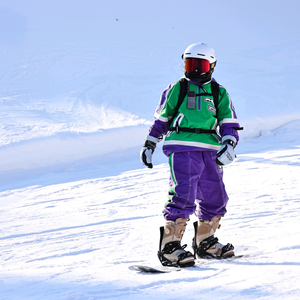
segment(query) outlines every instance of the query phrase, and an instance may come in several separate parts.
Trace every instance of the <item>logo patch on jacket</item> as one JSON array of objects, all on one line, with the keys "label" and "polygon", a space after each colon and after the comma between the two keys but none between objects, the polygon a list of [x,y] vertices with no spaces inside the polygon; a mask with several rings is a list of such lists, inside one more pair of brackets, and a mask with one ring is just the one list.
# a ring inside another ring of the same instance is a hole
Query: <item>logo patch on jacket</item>
[{"label": "logo patch on jacket", "polygon": [[216,112],[216,111],[215,107],[212,107],[211,105],[207,105],[209,106],[207,107],[209,111],[210,111],[215,114]]},{"label": "logo patch on jacket", "polygon": [[205,96],[204,101],[208,102],[212,104],[214,104],[213,99],[206,97]]}]

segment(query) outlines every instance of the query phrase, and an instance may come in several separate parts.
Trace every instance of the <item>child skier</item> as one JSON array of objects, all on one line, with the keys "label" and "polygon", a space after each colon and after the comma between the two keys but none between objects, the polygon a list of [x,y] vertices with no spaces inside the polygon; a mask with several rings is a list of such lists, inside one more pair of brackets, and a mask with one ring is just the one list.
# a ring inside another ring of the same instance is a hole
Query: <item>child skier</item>
[{"label": "child skier", "polygon": [[[160,228],[160,239],[158,257],[163,265],[186,267],[193,266],[195,257],[204,258],[204,257],[223,258],[234,256],[234,248],[231,244],[223,245],[214,236],[216,229],[220,227],[220,219],[225,215],[228,198],[223,181],[223,166],[232,162],[235,157],[234,149],[239,139],[238,135],[239,125],[235,111],[230,98],[225,88],[219,85],[212,76],[217,61],[215,51],[206,44],[197,43],[189,46],[182,56],[185,68],[184,76],[181,80],[171,84],[164,90],[155,113],[155,119],[141,151],[141,162],[152,169],[152,155],[158,142],[165,136],[163,151],[169,157],[170,175],[170,186],[168,200],[164,207],[165,226]],[[181,240],[185,230],[189,216],[196,211],[196,201],[198,205],[197,216],[199,220],[194,223],[195,234],[192,244],[194,255],[190,252],[185,250],[186,245],[181,246]]]}]

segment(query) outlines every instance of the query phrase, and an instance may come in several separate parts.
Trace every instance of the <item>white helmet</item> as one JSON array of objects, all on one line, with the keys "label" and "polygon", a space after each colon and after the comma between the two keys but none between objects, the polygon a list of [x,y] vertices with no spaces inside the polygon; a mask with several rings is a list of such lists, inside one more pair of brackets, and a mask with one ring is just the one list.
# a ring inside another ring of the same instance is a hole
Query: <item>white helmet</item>
[{"label": "white helmet", "polygon": [[216,63],[216,54],[213,48],[206,44],[200,43],[195,43],[186,48],[182,57],[185,64],[185,76],[191,80],[203,84],[209,82],[212,78],[212,74],[214,70]]},{"label": "white helmet", "polygon": [[187,47],[182,56],[182,58],[184,61],[188,58],[196,58],[208,60],[210,63],[211,64],[215,63],[217,59],[216,54],[213,48],[212,49],[209,45],[202,43],[196,43]]}]

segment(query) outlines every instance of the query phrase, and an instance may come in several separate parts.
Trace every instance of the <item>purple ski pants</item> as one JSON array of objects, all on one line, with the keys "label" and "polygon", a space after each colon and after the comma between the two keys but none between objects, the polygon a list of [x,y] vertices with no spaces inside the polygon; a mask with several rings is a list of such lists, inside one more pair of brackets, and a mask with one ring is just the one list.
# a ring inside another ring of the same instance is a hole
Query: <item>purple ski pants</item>
[{"label": "purple ski pants", "polygon": [[179,152],[173,153],[169,156],[170,176],[170,180],[169,199],[166,203],[164,211],[164,217],[168,220],[174,221],[178,218],[187,218],[196,211],[196,202],[198,205],[197,216],[199,219],[210,220],[216,216],[225,216],[228,198],[223,181],[223,170],[217,164],[215,160],[216,156],[216,151],[189,151],[187,152]]}]

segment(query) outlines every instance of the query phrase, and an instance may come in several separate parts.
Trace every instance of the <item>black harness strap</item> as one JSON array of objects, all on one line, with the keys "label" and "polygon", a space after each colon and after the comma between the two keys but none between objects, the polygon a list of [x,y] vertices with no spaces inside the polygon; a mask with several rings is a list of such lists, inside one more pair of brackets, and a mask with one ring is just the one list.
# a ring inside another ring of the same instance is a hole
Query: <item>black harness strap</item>
[{"label": "black harness strap", "polygon": [[169,130],[172,131],[176,131],[177,133],[182,132],[187,132],[200,134],[202,133],[217,134],[216,130],[210,130],[198,128],[192,128],[182,127],[176,126],[178,127],[170,127]]},{"label": "black harness strap", "polygon": [[179,96],[178,101],[174,109],[173,115],[171,119],[169,121],[169,125],[171,125],[174,119],[177,114],[180,107],[183,102],[184,99],[187,94],[187,80],[185,78],[181,78],[179,81],[180,85],[180,92]]},{"label": "black harness strap", "polygon": [[211,89],[213,97],[214,104],[216,111],[216,116],[218,115],[218,111],[219,97],[219,84],[215,81],[211,81]]},{"label": "black harness strap", "polygon": [[[178,112],[178,111],[184,100],[184,99],[188,92],[188,82],[185,78],[181,78],[179,81],[180,85],[180,92],[178,100],[172,116],[170,120],[169,121],[169,125],[171,125],[174,119]],[[218,111],[219,95],[219,84],[215,81],[211,81],[211,87],[212,93],[208,93],[206,92],[198,94],[195,95],[198,96],[213,96],[213,100],[216,111],[216,116]],[[169,131],[176,131],[177,133],[182,132],[188,132],[202,134],[200,133],[217,134],[216,130],[212,130],[197,128],[193,128],[179,127],[178,125],[175,127],[171,127],[170,126]]]}]

